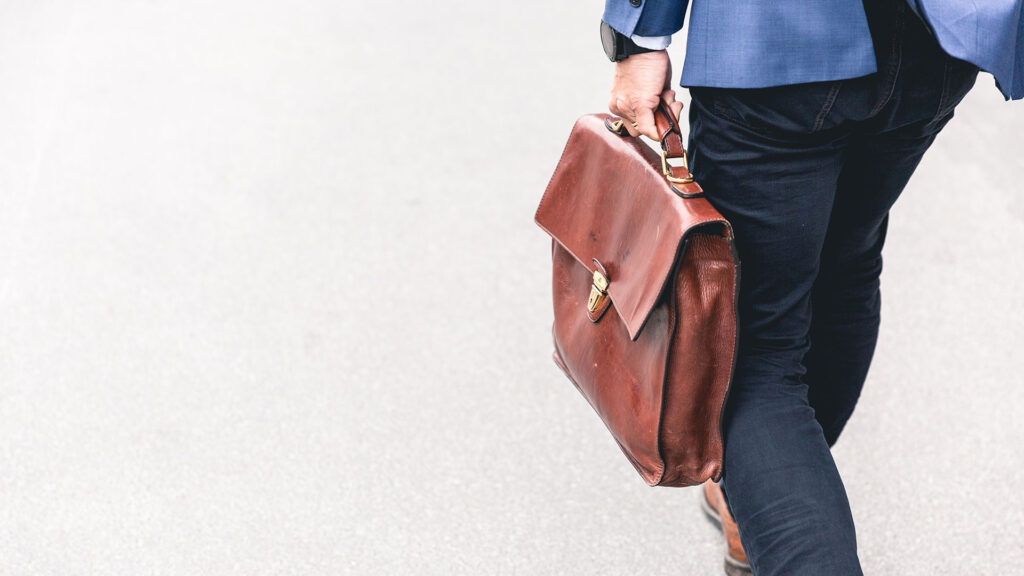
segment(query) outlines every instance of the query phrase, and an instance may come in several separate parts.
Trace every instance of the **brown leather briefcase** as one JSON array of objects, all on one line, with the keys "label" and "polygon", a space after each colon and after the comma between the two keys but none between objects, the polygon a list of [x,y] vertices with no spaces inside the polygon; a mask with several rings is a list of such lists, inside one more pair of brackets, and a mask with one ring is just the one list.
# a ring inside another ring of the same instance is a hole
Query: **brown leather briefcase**
[{"label": "brown leather briefcase", "polygon": [[[731,226],[706,199],[686,166],[681,134],[675,116],[663,105],[656,115],[662,148],[661,155],[623,129],[622,122],[605,115],[585,115],[577,121],[536,213],[535,222],[552,237],[554,321],[554,360],[598,413],[621,449],[649,485],[686,486],[721,477],[723,465],[722,413],[733,372],[737,338],[736,308],[739,268]],[[683,166],[671,166],[670,159],[682,159]]]}]

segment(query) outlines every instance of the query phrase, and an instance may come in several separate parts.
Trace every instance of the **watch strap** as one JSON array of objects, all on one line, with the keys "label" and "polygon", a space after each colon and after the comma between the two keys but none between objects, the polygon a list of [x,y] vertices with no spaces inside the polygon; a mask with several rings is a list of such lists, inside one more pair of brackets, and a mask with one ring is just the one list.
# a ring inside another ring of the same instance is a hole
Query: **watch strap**
[{"label": "watch strap", "polygon": [[616,31],[616,35],[617,61],[627,58],[632,55],[657,51],[652,49],[646,48],[638,45],[629,37]]}]

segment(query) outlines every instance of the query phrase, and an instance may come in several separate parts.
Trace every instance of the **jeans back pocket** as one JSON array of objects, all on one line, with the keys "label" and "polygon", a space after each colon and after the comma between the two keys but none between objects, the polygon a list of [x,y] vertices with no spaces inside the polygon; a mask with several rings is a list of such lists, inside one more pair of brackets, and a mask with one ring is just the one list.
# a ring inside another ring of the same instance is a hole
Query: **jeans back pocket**
[{"label": "jeans back pocket", "polygon": [[843,84],[842,80],[776,86],[765,88],[728,88],[694,87],[689,90],[693,99],[699,99],[706,109],[721,118],[759,133],[794,133],[809,134],[821,130],[825,125],[830,111]]},{"label": "jeans back pocket", "polygon": [[944,73],[943,86],[936,112],[933,121],[939,121],[953,112],[956,106],[960,103],[975,84],[980,70],[977,66],[969,62],[949,56],[946,60]]}]

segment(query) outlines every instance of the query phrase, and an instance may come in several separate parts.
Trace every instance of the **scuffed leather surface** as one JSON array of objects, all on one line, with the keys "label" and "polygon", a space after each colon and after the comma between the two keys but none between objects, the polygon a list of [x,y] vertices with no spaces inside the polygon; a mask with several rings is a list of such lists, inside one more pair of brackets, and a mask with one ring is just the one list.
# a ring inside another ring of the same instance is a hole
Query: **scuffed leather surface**
[{"label": "scuffed leather surface", "polygon": [[710,478],[718,479],[722,473],[723,441],[720,426],[721,413],[731,379],[737,335],[735,303],[737,285],[735,255],[728,239],[722,236],[697,232],[688,236],[681,263],[678,267],[673,292],[675,304],[665,306],[681,316],[672,344],[667,378],[670,383],[665,389],[665,409],[661,432],[661,444],[667,465],[662,483],[669,485],[694,485]]},{"label": "scuffed leather surface", "polygon": [[[703,197],[685,198],[673,192],[662,174],[659,155],[637,139],[623,138],[604,128],[605,114],[580,117],[536,213],[535,221],[552,237],[555,360],[601,417],[628,458],[649,485],[691,486],[722,474],[721,414],[732,373],[736,338],[735,300],[738,268],[729,225]],[[588,319],[587,306],[595,257],[608,272],[610,309],[598,323]],[[686,184],[687,192],[700,192],[697,184]]]}]

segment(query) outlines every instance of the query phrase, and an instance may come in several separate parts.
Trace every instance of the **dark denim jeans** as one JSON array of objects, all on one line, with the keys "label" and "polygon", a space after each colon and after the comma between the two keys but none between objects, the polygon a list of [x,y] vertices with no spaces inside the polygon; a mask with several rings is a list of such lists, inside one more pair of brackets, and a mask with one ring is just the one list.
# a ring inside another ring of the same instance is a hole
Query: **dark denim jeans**
[{"label": "dark denim jeans", "polygon": [[879,328],[881,254],[889,212],[923,155],[976,80],[977,67],[944,54],[926,28],[902,2],[871,0],[865,2],[878,60],[878,73],[854,79],[758,89],[691,88],[690,163],[710,202],[733,223],[742,269],[739,311],[741,337],[735,375],[725,414],[726,454],[722,486],[755,575],[861,575],[850,505],[830,451],[855,407],[873,354]]}]

